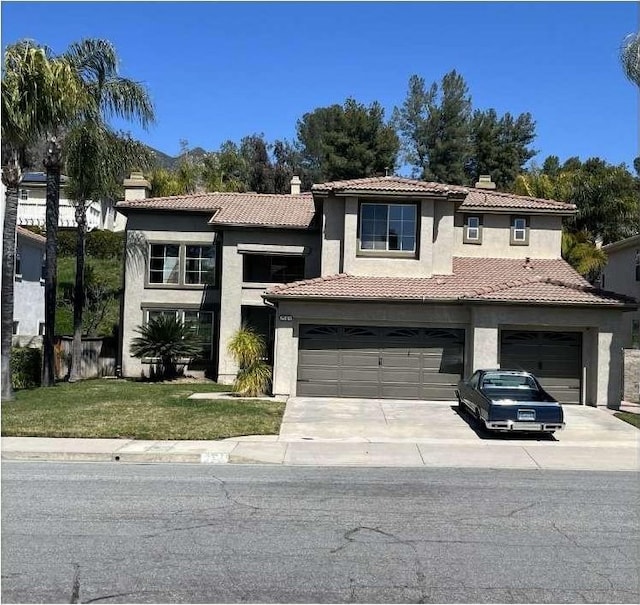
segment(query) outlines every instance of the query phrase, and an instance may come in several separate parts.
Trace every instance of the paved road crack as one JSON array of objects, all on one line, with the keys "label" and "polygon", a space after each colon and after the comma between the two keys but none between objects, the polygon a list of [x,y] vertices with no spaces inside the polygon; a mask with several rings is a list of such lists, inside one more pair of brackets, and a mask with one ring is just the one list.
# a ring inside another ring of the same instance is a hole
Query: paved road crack
[{"label": "paved road crack", "polygon": [[75,604],[80,602],[80,587],[79,564],[73,563],[74,570],[74,574],[72,584],[72,590],[70,600],[70,604]]}]

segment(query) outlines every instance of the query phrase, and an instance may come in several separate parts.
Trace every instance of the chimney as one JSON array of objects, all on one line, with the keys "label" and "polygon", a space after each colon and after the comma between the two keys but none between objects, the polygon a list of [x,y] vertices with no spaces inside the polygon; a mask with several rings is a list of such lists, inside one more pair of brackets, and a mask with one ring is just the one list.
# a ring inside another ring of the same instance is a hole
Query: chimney
[{"label": "chimney", "polygon": [[476,188],[489,189],[496,189],[496,184],[492,182],[490,175],[480,175],[479,180],[475,185]]},{"label": "chimney", "polygon": [[291,180],[290,182],[291,188],[291,195],[298,195],[300,194],[301,184],[301,180],[298,175],[294,175]]},{"label": "chimney", "polygon": [[139,171],[133,171],[128,179],[125,179],[123,183],[125,192],[124,195],[124,201],[130,201],[148,198],[151,187],[150,183],[144,177],[143,173]]}]

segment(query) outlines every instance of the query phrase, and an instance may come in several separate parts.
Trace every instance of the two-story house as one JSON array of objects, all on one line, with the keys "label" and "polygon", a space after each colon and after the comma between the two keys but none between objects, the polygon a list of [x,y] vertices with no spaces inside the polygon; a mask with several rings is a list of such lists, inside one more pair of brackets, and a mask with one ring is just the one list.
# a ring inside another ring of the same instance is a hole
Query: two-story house
[{"label": "two-story house", "polygon": [[34,233],[18,225],[16,229],[16,246],[14,288],[13,338],[15,344],[26,345],[33,343],[39,344],[39,339],[33,338],[44,334],[44,314],[45,309],[44,294],[44,264],[46,239],[42,236]]},{"label": "two-story house", "polygon": [[491,183],[480,182],[478,188],[464,188],[391,176],[318,184],[307,194],[299,194],[299,184],[292,181],[292,195],[268,195],[219,193],[123,201],[116,207],[128,217],[122,353],[123,374],[131,377],[145,371],[144,365],[127,354],[136,327],[158,312],[176,313],[211,334],[211,348],[202,355],[220,382],[232,382],[237,370],[225,347],[243,320],[258,325],[273,340],[274,394],[295,395],[452,400],[457,379],[481,367],[513,367],[533,370],[560,401],[615,406],[620,402],[621,347],[625,344],[622,315],[636,307],[631,299],[594,288],[561,259],[561,219],[576,212],[574,205],[495,192]]}]

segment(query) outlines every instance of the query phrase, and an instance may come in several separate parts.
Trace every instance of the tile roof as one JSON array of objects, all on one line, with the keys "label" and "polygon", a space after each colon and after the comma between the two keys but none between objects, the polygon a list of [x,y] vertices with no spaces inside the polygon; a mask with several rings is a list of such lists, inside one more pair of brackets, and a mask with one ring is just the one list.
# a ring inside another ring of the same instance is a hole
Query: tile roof
[{"label": "tile roof", "polygon": [[574,214],[576,209],[575,204],[570,204],[553,200],[543,199],[500,192],[494,190],[478,189],[470,189],[460,209],[464,211],[474,209],[485,210],[494,209],[498,210],[507,209],[539,210],[547,213]]},{"label": "tile roof", "polygon": [[429,278],[383,277],[356,276],[341,274],[275,286],[267,291],[267,298],[342,299],[396,301],[504,301],[532,304],[536,303],[610,305],[635,304],[631,298],[594,288],[562,259],[532,259],[528,262],[520,259],[476,258],[459,257],[453,259],[453,275],[435,275]]},{"label": "tile roof", "polygon": [[249,225],[303,229],[308,228],[314,216],[314,205],[312,195],[307,193],[297,195],[281,194],[231,193],[210,193],[121,201],[116,204],[116,210],[123,211],[139,209],[165,211],[209,212],[213,214],[209,222],[213,225]]},{"label": "tile roof", "polygon": [[21,236],[26,238],[39,245],[44,246],[46,243],[46,238],[43,236],[35,233],[25,228],[20,226],[16,226],[16,233]]},{"label": "tile roof", "polygon": [[336,181],[326,183],[314,184],[310,190],[314,193],[322,193],[352,191],[375,193],[435,193],[440,194],[455,193],[461,195],[467,194],[468,189],[464,187],[424,181],[395,176],[387,176],[385,177],[373,177]]}]

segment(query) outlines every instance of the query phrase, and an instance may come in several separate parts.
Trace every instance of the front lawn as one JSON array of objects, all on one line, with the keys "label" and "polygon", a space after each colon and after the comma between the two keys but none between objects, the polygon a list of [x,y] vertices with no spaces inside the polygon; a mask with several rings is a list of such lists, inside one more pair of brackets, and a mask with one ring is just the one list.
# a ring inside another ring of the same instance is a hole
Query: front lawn
[{"label": "front lawn", "polygon": [[215,439],[254,434],[278,434],[285,403],[265,400],[220,399],[210,400],[189,400],[188,396],[194,393],[228,391],[230,387],[211,383],[151,383],[109,379],[96,379],[71,384],[62,382],[54,387],[21,390],[16,392],[16,401],[2,403],[2,436],[70,437],[81,438],[130,438],[156,440],[184,440]]},{"label": "front lawn", "polygon": [[616,412],[614,416],[636,427],[636,428],[640,428],[640,414],[633,413],[629,412]]}]

